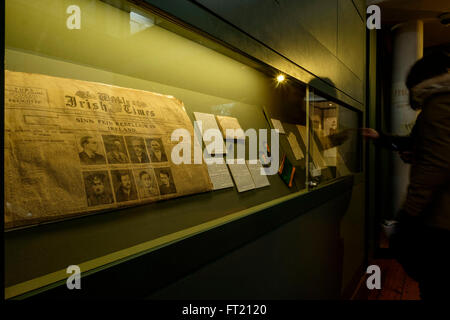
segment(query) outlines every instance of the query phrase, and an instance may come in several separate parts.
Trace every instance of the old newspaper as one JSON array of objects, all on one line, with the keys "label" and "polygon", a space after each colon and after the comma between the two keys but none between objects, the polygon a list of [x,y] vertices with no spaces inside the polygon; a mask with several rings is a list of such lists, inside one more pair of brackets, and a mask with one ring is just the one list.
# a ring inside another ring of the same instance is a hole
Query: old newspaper
[{"label": "old newspaper", "polygon": [[107,210],[212,190],[212,186],[205,164],[185,164],[175,165],[171,160],[171,150],[178,141],[171,141],[171,133],[176,129],[185,128],[193,136],[193,127],[181,101],[173,97],[137,90],[91,82],[26,73],[5,71],[5,202],[4,215],[6,228],[27,225],[97,211]]}]

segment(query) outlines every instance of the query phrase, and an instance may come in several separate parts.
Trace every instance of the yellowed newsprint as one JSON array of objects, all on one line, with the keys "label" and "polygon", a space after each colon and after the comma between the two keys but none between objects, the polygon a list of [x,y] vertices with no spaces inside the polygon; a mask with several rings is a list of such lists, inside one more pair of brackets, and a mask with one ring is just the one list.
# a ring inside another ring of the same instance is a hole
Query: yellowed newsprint
[{"label": "yellowed newsprint", "polygon": [[212,186],[205,164],[183,164],[175,165],[171,160],[172,148],[180,142],[171,140],[171,134],[176,129],[186,129],[193,138],[194,130],[182,102],[173,97],[137,90],[91,82],[26,73],[5,71],[5,171],[4,184],[5,188],[4,215],[6,229],[126,206],[130,206],[212,190]]}]

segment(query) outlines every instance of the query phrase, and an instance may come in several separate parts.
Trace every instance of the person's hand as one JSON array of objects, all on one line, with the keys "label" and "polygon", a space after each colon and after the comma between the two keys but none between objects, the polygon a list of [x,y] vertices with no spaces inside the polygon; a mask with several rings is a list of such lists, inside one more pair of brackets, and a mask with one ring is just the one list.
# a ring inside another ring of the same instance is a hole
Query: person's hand
[{"label": "person's hand", "polygon": [[399,152],[400,157],[404,163],[411,164],[412,162],[413,157],[413,153],[408,151],[401,151],[403,152]]},{"label": "person's hand", "polygon": [[346,142],[349,138],[351,129],[346,129],[339,132],[334,133],[327,136],[329,144],[326,148],[326,149],[341,145]]},{"label": "person's hand", "polygon": [[367,139],[370,139],[375,140],[379,138],[380,136],[380,135],[375,129],[369,128],[361,128],[359,129],[361,136],[362,136]]}]

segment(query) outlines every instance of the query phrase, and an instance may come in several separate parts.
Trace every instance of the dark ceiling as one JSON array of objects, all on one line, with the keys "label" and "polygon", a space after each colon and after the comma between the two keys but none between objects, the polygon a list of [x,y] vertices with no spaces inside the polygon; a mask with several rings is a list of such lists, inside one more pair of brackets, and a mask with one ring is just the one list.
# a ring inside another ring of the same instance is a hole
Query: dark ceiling
[{"label": "dark ceiling", "polygon": [[439,45],[446,45],[450,44],[450,26],[445,26],[441,24],[438,16],[446,12],[450,12],[450,0],[368,0],[366,5],[377,4],[381,9],[382,27],[391,27],[398,23],[419,19],[424,22],[424,48],[427,48]]}]

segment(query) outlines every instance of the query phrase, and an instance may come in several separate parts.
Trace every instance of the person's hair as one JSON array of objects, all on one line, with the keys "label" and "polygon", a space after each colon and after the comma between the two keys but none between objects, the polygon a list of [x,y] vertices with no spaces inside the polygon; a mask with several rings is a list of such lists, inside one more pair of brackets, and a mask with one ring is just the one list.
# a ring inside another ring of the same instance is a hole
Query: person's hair
[{"label": "person's hair", "polygon": [[150,174],[146,171],[141,171],[139,175],[139,178],[142,179],[142,176],[146,174],[150,176]]},{"label": "person's hair", "polygon": [[120,183],[121,181],[122,176],[126,176],[128,175],[131,179],[130,172],[126,171],[118,171],[116,175],[117,178]]},{"label": "person's hair", "polygon": [[87,177],[87,179],[92,186],[94,183],[95,178],[96,178],[100,179],[102,183],[104,183],[105,177],[105,175],[101,173],[94,173],[96,174],[92,174]]},{"label": "person's hair", "polygon": [[170,175],[168,171],[169,170],[162,169],[164,170],[160,170],[159,174],[161,177],[161,174],[168,175],[166,176],[170,177]]},{"label": "person's hair", "polygon": [[449,50],[438,49],[426,55],[415,63],[411,68],[408,74],[406,81],[406,85],[408,89],[410,89],[422,82],[429,79],[448,73],[448,69],[450,68],[450,59]]},{"label": "person's hair", "polygon": [[137,142],[141,145],[142,145],[144,144],[142,138],[136,137],[132,137],[130,140],[131,144],[134,144],[132,143]]},{"label": "person's hair", "polygon": [[80,139],[80,143],[81,147],[85,148],[84,147],[84,146],[87,142],[88,144],[89,139],[94,138],[91,136],[84,136]]},{"label": "person's hair", "polygon": [[150,139],[150,146],[152,142],[154,142],[159,143],[157,144],[161,146],[161,144],[160,139]]}]

